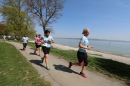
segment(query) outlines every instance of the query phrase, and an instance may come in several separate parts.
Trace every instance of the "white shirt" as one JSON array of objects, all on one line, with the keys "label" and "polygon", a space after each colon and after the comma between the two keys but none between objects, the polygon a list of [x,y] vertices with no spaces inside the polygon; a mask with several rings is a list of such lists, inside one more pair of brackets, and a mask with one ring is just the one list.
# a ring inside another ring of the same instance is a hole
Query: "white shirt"
[{"label": "white shirt", "polygon": [[23,43],[27,43],[28,41],[28,37],[24,37],[22,38],[23,42]]}]

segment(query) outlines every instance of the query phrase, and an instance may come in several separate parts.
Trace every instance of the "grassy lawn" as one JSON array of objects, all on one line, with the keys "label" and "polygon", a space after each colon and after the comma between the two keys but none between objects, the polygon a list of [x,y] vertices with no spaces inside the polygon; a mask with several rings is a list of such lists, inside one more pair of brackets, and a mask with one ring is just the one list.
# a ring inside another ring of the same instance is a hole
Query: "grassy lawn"
[{"label": "grassy lawn", "polygon": [[[129,65],[115,61],[107,59],[98,58],[90,56],[89,57],[89,63],[87,68],[92,71],[96,71],[104,74],[112,78],[115,78],[125,82],[129,85],[130,85],[130,65]],[[51,51],[52,54],[57,56],[61,58],[63,58],[69,61],[76,62],[77,62],[77,52],[72,50],[62,50],[54,48],[52,48]]]},{"label": "grassy lawn", "polygon": [[[129,85],[130,86],[130,65],[129,65],[115,61],[107,59],[92,57],[94,56],[89,56],[89,63],[87,69],[92,70],[90,71],[94,71],[102,73],[112,78],[115,78],[119,80],[123,81]],[[73,50],[62,50],[54,48],[51,48],[51,54],[58,56],[59,58],[63,58],[69,61],[76,62],[77,62],[77,52]],[[35,47],[34,43],[28,43],[28,45],[34,48]]]},{"label": "grassy lawn", "polygon": [[27,62],[26,58],[12,45],[7,43],[1,42],[0,43],[0,86],[50,86],[50,84],[49,83],[44,81],[44,80],[40,78],[40,76],[37,71],[33,68],[31,64]]}]

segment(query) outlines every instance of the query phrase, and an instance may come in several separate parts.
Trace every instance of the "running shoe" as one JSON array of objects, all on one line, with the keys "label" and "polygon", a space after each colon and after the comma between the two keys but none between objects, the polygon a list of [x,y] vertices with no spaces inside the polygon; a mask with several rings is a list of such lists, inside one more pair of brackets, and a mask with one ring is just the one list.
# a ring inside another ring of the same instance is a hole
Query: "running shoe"
[{"label": "running shoe", "polygon": [[84,73],[80,72],[80,75],[85,78],[87,78],[87,77]]},{"label": "running shoe", "polygon": [[69,66],[67,67],[71,68],[72,64],[72,62],[69,62]]},{"label": "running shoe", "polygon": [[41,62],[43,63],[44,62],[44,58],[41,58]]},{"label": "running shoe", "polygon": [[49,70],[50,70],[50,68],[46,66],[46,69]]}]

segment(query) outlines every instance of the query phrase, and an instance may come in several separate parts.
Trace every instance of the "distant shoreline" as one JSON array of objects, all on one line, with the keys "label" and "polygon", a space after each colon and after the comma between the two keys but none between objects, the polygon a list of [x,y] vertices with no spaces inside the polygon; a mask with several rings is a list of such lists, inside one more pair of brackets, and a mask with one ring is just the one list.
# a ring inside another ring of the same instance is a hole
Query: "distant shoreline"
[{"label": "distant shoreline", "polygon": [[[94,55],[99,58],[109,59],[120,62],[130,65],[130,57],[125,56],[121,55],[117,55],[109,53],[106,53],[98,51],[95,51],[91,50],[93,51],[87,50],[88,54],[93,55]],[[79,49],[77,48],[76,48],[64,45],[58,44],[52,44],[53,47],[56,48],[64,50],[73,50],[77,51]]]},{"label": "distant shoreline", "polygon": [[[130,44],[130,41],[122,40],[113,40],[101,39],[92,38],[88,38],[89,40],[93,40],[104,41],[117,42],[129,42]],[[53,37],[56,39],[81,39],[79,38],[63,38]]]},{"label": "distant shoreline", "polygon": [[[120,54],[108,52],[104,52],[99,50],[90,50],[92,51],[102,53],[109,54],[113,55],[120,56],[127,58],[130,58],[130,56],[128,55]],[[67,45],[65,45],[57,43],[55,44],[57,44],[65,46],[69,46]],[[74,47],[72,48],[76,48],[78,47]],[[69,47],[71,47],[70,45]]]}]

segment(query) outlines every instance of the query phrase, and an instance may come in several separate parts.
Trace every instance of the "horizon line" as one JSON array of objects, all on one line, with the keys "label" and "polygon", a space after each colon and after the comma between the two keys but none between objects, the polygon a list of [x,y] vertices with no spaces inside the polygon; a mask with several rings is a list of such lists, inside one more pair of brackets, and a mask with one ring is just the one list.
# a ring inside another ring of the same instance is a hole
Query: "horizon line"
[{"label": "horizon line", "polygon": [[[110,39],[106,39],[94,38],[87,38],[90,40],[94,40],[107,41],[115,41],[126,42],[130,42],[129,40],[122,40]],[[54,38],[67,39],[79,39],[81,37],[77,38],[73,38],[63,37],[54,37]]]}]

